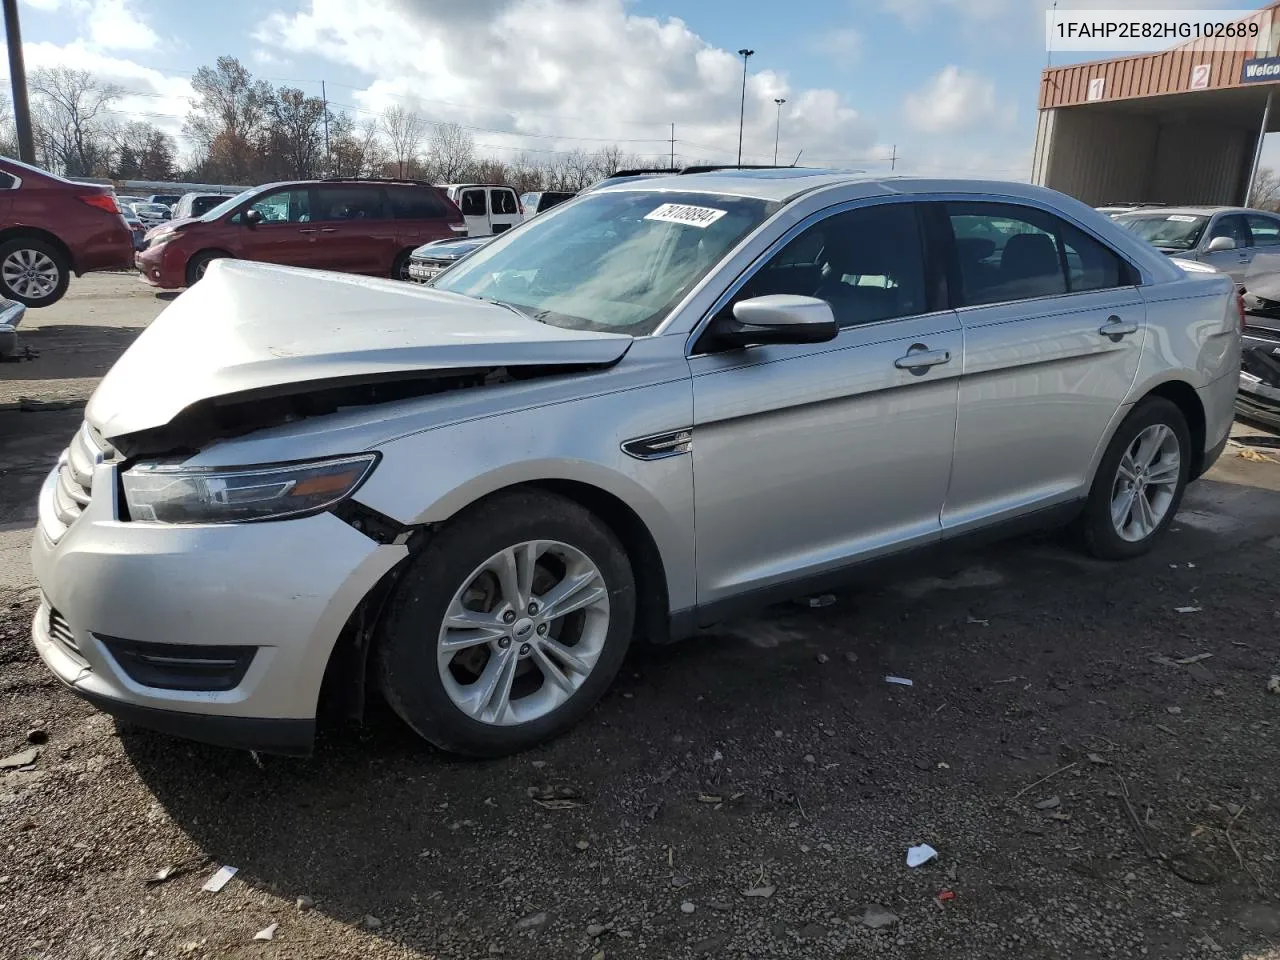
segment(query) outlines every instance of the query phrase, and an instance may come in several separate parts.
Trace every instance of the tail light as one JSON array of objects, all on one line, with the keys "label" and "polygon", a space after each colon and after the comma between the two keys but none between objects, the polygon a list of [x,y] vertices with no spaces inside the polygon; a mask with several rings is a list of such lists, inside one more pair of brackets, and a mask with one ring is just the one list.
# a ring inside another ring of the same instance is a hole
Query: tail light
[{"label": "tail light", "polygon": [[1241,334],[1246,330],[1246,315],[1243,297],[1243,293],[1238,290],[1236,296],[1236,305],[1238,313]]},{"label": "tail light", "polygon": [[95,207],[112,214],[120,214],[121,212],[114,197],[110,194],[99,193],[77,196],[77,199],[86,204]]}]

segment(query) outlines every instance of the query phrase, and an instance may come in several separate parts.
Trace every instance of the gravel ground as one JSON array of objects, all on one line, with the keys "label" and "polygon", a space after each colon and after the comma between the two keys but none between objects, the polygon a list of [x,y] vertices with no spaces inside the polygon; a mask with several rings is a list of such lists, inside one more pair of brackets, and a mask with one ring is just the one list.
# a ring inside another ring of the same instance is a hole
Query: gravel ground
[{"label": "gravel ground", "polygon": [[[457,762],[422,746],[381,708],[364,728],[328,727],[312,759],[255,758],[121,727],[61,689],[37,660],[27,639],[34,592],[20,578],[0,589],[0,758],[44,740],[33,764],[0,772],[0,956],[24,958],[360,958],[903,957],[944,958],[1280,957],[1279,695],[1267,689],[1280,664],[1273,572],[1280,557],[1280,465],[1267,459],[1265,436],[1231,454],[1190,492],[1174,532],[1154,555],[1122,566],[1085,560],[1052,538],[1026,540],[923,565],[908,578],[862,585],[825,606],[785,605],[670,649],[636,649],[615,688],[578,728],[545,748],[497,762]],[[26,477],[45,468],[11,465],[57,454],[79,415],[0,413],[0,509],[27,521]],[[219,894],[200,890],[221,863],[240,870]],[[926,842],[938,857],[908,869],[906,849]],[[167,865],[180,868],[164,883],[145,883]]]}]

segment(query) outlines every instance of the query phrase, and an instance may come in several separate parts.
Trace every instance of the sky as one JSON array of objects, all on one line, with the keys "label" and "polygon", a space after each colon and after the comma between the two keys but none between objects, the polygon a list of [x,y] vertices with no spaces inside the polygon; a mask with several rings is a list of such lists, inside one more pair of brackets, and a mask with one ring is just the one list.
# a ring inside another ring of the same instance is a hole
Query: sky
[{"label": "sky", "polygon": [[[238,57],[256,76],[320,95],[322,79],[330,102],[364,120],[396,102],[434,121],[455,121],[469,128],[481,153],[504,158],[616,144],[647,159],[670,158],[672,128],[677,163],[733,162],[737,153],[743,61],[735,51],[748,47],[743,162],[772,163],[776,134],[780,161],[869,171],[1027,179],[1030,171],[1039,76],[1047,61],[1042,0],[603,0],[147,0],[22,0],[20,10],[27,67],[66,65],[96,73],[131,92],[118,104],[118,119],[144,118],[177,135],[190,104],[192,72],[223,54]],[[1250,7],[1248,0],[1060,0],[1060,7]],[[1110,56],[1058,53],[1055,64]]]}]

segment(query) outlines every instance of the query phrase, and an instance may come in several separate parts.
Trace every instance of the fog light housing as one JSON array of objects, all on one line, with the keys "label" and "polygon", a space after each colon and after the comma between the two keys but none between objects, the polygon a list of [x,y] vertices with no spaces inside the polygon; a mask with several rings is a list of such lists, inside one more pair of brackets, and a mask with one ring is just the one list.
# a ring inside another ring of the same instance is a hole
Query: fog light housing
[{"label": "fog light housing", "polygon": [[243,679],[259,647],[240,645],[193,645],[139,642],[125,639],[99,636],[99,640],[126,674],[139,685],[169,690],[212,692],[233,690]]}]

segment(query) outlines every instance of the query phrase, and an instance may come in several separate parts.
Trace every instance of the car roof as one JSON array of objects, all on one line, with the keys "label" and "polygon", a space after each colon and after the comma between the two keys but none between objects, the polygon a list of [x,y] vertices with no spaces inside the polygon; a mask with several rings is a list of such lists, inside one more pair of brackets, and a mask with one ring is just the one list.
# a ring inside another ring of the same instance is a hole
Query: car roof
[{"label": "car roof", "polygon": [[879,176],[856,171],[788,167],[763,169],[729,169],[711,172],[647,177],[598,187],[598,192],[653,191],[716,193],[779,202],[788,202],[806,194],[839,187],[855,187],[858,197],[947,193],[990,195],[1041,201],[1062,196],[1054,190],[1020,182],[957,178],[933,178],[898,176]]},{"label": "car roof", "polygon": [[1142,206],[1126,212],[1134,214],[1183,215],[1210,216],[1217,213],[1227,212],[1246,213],[1261,213],[1265,214],[1270,212],[1253,208],[1230,206],[1196,205],[1187,205],[1183,206]]}]

